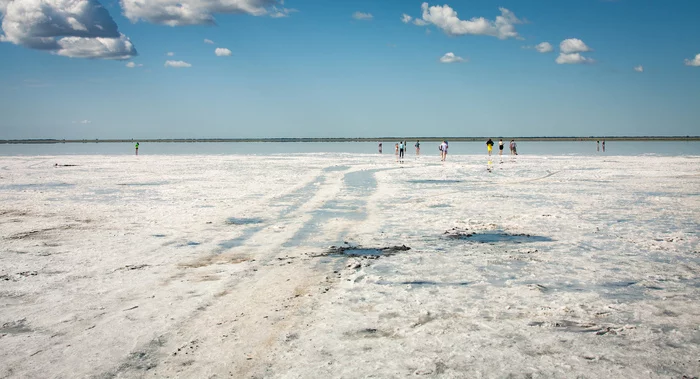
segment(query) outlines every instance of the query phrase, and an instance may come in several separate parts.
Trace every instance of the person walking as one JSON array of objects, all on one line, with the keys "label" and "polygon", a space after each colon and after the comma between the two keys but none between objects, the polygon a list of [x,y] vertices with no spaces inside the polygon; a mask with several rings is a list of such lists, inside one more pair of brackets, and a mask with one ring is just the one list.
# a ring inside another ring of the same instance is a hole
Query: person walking
[{"label": "person walking", "polygon": [[420,155],[420,143],[418,139],[415,145],[414,145],[416,149],[416,154],[417,156]]},{"label": "person walking", "polygon": [[140,142],[136,142],[135,147],[135,155],[138,155],[139,143]]},{"label": "person walking", "polygon": [[504,143],[502,139],[503,138],[499,139],[499,156],[502,156],[503,151],[504,147]]},{"label": "person walking", "polygon": [[448,147],[448,145],[447,141],[443,141],[441,145],[440,144],[439,149],[441,152],[441,161],[445,161],[446,159]]},{"label": "person walking", "polygon": [[517,150],[517,144],[513,139],[512,143],[512,147],[513,155],[518,155]]},{"label": "person walking", "polygon": [[382,143],[381,141],[378,145],[378,150],[379,154],[382,154]]},{"label": "person walking", "polygon": [[602,143],[602,151],[605,152],[605,141],[603,138]]},{"label": "person walking", "polygon": [[513,155],[514,151],[514,140],[512,139],[509,144],[510,151],[510,155]]},{"label": "person walking", "polygon": [[405,147],[405,143],[404,142],[400,142],[399,147],[399,158],[400,162],[403,162],[404,156]]},{"label": "person walking", "polygon": [[486,143],[488,154],[490,157],[492,153],[492,150],[494,143],[490,137]]}]

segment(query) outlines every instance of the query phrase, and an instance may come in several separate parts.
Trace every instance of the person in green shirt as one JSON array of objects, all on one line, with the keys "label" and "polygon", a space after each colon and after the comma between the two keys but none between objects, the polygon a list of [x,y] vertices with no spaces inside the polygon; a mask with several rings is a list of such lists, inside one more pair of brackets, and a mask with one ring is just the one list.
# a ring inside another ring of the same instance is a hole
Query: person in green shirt
[{"label": "person in green shirt", "polygon": [[136,142],[135,147],[135,151],[136,155],[138,155],[139,143],[140,142]]}]

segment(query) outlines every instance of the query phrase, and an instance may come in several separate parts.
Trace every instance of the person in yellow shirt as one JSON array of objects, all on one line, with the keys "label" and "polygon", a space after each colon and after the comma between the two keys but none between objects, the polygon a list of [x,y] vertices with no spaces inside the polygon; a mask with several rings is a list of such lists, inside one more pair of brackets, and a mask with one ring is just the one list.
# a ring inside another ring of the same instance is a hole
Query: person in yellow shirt
[{"label": "person in yellow shirt", "polygon": [[486,143],[487,147],[488,155],[491,156],[494,143],[491,139],[490,137]]}]

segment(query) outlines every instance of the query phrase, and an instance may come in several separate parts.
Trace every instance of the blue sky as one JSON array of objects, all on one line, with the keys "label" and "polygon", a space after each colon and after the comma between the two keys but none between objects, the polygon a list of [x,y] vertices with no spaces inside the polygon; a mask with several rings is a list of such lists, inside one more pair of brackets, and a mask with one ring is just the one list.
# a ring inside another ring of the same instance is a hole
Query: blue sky
[{"label": "blue sky", "polygon": [[[700,126],[700,1],[691,0],[651,1],[639,0],[502,0],[444,0],[440,2],[402,1],[238,0],[142,0],[147,6],[136,7],[138,0],[105,1],[71,0],[83,6],[67,9],[68,0],[0,0],[3,30],[0,45],[0,138],[183,138],[449,136],[699,135]],[[32,8],[50,10],[51,23],[31,12]],[[186,11],[170,13],[172,3],[186,4]],[[216,56],[216,48],[227,49],[230,55]]]}]

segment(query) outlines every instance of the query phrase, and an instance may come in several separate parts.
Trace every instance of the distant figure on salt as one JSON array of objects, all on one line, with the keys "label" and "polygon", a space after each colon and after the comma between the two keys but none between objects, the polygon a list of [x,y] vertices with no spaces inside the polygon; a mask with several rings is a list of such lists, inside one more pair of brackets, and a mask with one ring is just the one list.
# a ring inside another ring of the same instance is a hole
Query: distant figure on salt
[{"label": "distant figure on salt", "polygon": [[403,161],[404,156],[405,146],[404,142],[400,142],[399,147],[399,160],[402,161]]},{"label": "distant figure on salt", "polygon": [[382,145],[381,141],[378,145],[378,150],[379,154],[382,154]]},{"label": "distant figure on salt", "polygon": [[603,138],[602,145],[602,151],[605,152],[605,141]]},{"label": "distant figure on salt", "polygon": [[441,153],[441,161],[445,161],[446,159],[448,147],[448,145],[447,141],[444,141],[440,144],[439,149]]},{"label": "distant figure on salt", "polygon": [[499,156],[502,156],[503,151],[504,147],[504,143],[502,139],[499,139]]},{"label": "distant figure on salt", "polygon": [[517,150],[517,143],[513,140],[512,139],[510,143],[511,155],[518,155]]},{"label": "distant figure on salt", "polygon": [[399,145],[397,142],[395,145],[395,154],[397,157],[398,158],[399,149]]},{"label": "distant figure on salt", "polygon": [[597,151],[600,151],[600,142],[601,141],[597,140]]},{"label": "distant figure on salt", "polygon": [[488,155],[491,156],[492,152],[492,150],[494,143],[491,139],[490,137],[486,143],[487,147]]},{"label": "distant figure on salt", "polygon": [[138,155],[139,143],[140,142],[136,142],[135,147],[135,155]]},{"label": "distant figure on salt", "polygon": [[416,149],[416,155],[420,155],[420,143],[418,139],[415,145],[414,145]]}]

